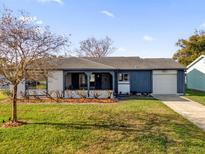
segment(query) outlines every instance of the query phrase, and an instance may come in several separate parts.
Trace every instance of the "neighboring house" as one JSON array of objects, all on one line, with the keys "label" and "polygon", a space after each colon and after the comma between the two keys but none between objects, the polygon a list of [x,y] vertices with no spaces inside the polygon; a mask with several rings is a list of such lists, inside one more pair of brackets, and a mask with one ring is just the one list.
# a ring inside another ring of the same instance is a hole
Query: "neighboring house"
[{"label": "neighboring house", "polygon": [[9,90],[10,86],[10,82],[7,80],[6,79],[4,76],[0,75],[0,90]]},{"label": "neighboring house", "polygon": [[190,89],[202,91],[205,91],[205,55],[203,55],[197,58],[197,59],[187,66],[186,79],[187,84],[187,88]]},{"label": "neighboring house", "polygon": [[70,57],[68,58],[60,58],[55,69],[50,71],[49,74],[53,74],[51,78],[49,75],[48,79],[33,82],[29,81],[23,82],[18,86],[18,93],[25,93],[25,91],[27,95],[44,95],[46,92],[51,93],[57,91],[62,93],[63,97],[80,97],[79,91],[84,92],[87,97],[94,97],[98,95],[103,98],[108,97],[109,93],[112,93],[112,97],[121,94],[134,94],[138,93],[149,94],[184,94],[184,76],[185,68],[181,65],[175,61],[171,59],[157,58],[144,59],[137,57],[110,57],[94,58],[84,57],[80,58],[76,57]]}]

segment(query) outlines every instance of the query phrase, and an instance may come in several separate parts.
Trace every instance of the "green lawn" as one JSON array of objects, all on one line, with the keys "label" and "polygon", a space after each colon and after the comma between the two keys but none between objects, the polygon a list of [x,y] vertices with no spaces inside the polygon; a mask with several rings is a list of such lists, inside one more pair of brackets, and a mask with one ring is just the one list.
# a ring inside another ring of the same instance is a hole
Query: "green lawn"
[{"label": "green lawn", "polygon": [[[157,100],[143,99],[145,100],[129,100],[116,104],[97,104],[93,105],[83,104],[70,105],[54,104],[41,105],[37,104],[27,105],[18,105],[19,118],[25,120],[29,121],[29,124],[16,128],[0,128],[0,153],[31,153],[35,154],[44,153],[187,153],[205,153],[205,133],[171,110]],[[4,119],[8,119],[10,115],[10,104],[0,103],[0,122]]]},{"label": "green lawn", "polygon": [[192,90],[186,90],[186,97],[192,100],[200,103],[204,105],[205,105],[205,92],[201,92]]}]

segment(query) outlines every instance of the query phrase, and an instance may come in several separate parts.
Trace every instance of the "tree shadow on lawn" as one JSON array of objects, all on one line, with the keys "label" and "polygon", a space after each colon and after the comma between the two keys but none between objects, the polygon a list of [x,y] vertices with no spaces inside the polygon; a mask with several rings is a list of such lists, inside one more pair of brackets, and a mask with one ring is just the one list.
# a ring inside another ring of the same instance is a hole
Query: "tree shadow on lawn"
[{"label": "tree shadow on lawn", "polygon": [[[163,118],[161,117],[162,115],[152,114],[151,116],[147,116],[140,120],[145,120],[145,123],[135,125],[124,122],[119,124],[117,121],[109,123],[110,122],[104,121],[89,122],[69,123],[63,123],[41,122],[31,123],[29,124],[40,125],[53,126],[58,129],[66,129],[89,130],[104,130],[108,132],[107,136],[99,134],[102,138],[103,142],[110,142],[110,143],[118,141],[119,142],[123,142],[129,140],[129,141],[138,143],[139,142],[158,144],[166,149],[170,146],[172,147],[176,147],[180,145],[187,146],[187,143],[191,147],[196,147],[204,149],[205,145],[205,141],[204,136],[205,134],[200,131],[190,123],[182,121],[178,121],[177,117],[171,117],[174,119],[170,122],[170,115],[163,114]],[[124,135],[121,139],[114,138],[110,139],[112,132]],[[99,143],[101,142],[99,139]]]},{"label": "tree shadow on lawn", "polygon": [[[137,113],[137,120],[135,116],[129,121],[123,120],[121,116],[111,119],[107,118],[103,119],[89,119],[89,121],[65,122],[33,122],[29,123],[30,125],[49,126],[54,127],[54,129],[62,129],[72,131],[77,130],[84,131],[89,130],[93,131],[97,130],[98,134],[96,134],[97,140],[89,144],[89,149],[96,145],[102,148],[102,145],[106,147],[114,142],[117,143],[121,142],[122,143],[127,142],[139,144],[143,144],[155,146],[159,146],[164,150],[162,151],[166,153],[168,149],[172,147],[177,151],[174,152],[180,152],[182,147],[186,149],[189,148],[204,149],[205,145],[205,140],[204,136],[205,134],[192,124],[181,118],[181,117],[174,114],[165,114],[145,113],[141,114]],[[140,122],[138,123],[132,122],[132,120]],[[126,115],[122,113],[127,120]],[[89,140],[90,139],[84,139]]]},{"label": "tree shadow on lawn", "polygon": [[54,126],[58,128],[67,129],[69,128],[74,129],[82,129],[80,130],[87,129],[104,129],[118,131],[127,131],[125,132],[132,131],[138,131],[135,128],[130,125],[116,124],[109,123],[105,124],[103,123],[104,124],[92,123],[83,123],[85,122],[79,123],[56,123],[44,122],[40,122],[38,123],[30,123],[28,124],[43,125]]},{"label": "tree shadow on lawn", "polygon": [[[103,129],[111,131],[133,132],[140,133],[159,133],[159,131],[161,131],[165,133],[172,131],[175,133],[179,133],[179,135],[185,135],[190,136],[201,137],[201,135],[205,135],[205,133],[201,133],[198,128],[191,123],[186,120],[182,120],[180,116],[178,116],[170,114],[164,114],[146,113],[142,113],[144,114],[140,114],[136,115],[137,119],[131,119],[131,117],[126,117],[126,115],[124,115],[128,121],[122,121],[124,120],[120,116],[115,118],[113,117],[107,117],[112,119],[110,119],[104,118],[106,119],[90,119],[86,122],[84,121],[76,123],[76,122],[72,123],[60,122],[31,122],[27,124],[42,125],[53,126],[57,128],[64,129],[81,129],[79,130],[88,129]],[[129,120],[140,121],[136,123],[129,122]]]}]

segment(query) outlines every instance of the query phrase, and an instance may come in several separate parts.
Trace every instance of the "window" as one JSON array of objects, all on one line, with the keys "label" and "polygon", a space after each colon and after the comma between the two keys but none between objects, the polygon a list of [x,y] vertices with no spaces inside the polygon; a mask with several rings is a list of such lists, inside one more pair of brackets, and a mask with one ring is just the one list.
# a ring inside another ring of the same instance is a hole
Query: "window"
[{"label": "window", "polygon": [[36,77],[35,81],[34,79],[30,79],[26,80],[26,89],[29,90],[41,90],[39,91],[43,90],[47,90],[47,77],[44,76],[40,74]]},{"label": "window", "polygon": [[47,88],[47,81],[45,80],[36,81],[32,80],[33,81],[27,81],[27,89],[30,90],[46,90]]},{"label": "window", "polygon": [[79,89],[86,89],[87,87],[86,75],[84,74],[79,74]]},{"label": "window", "polygon": [[95,89],[95,74],[91,74],[90,79],[90,89]]},{"label": "window", "polygon": [[119,73],[118,77],[118,81],[123,81],[123,74],[121,73]]},{"label": "window", "polygon": [[128,81],[128,74],[124,74],[124,81]]},{"label": "window", "polygon": [[126,73],[119,73],[118,76],[118,81],[129,81],[129,75]]},{"label": "window", "polygon": [[87,79],[86,74],[82,73],[68,73],[70,72],[66,73],[64,77],[65,79],[65,90],[86,90],[87,88]]},{"label": "window", "polygon": [[90,78],[90,82],[95,82],[95,74],[91,74]]}]

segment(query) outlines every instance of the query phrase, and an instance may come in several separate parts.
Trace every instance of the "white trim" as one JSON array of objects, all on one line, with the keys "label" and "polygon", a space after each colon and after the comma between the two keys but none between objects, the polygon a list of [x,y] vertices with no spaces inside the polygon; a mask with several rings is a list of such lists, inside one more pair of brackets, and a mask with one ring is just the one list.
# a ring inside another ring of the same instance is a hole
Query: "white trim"
[{"label": "white trim", "polygon": [[188,69],[192,66],[203,58],[205,58],[205,55],[202,55],[200,56],[190,64],[187,66],[187,70]]}]

